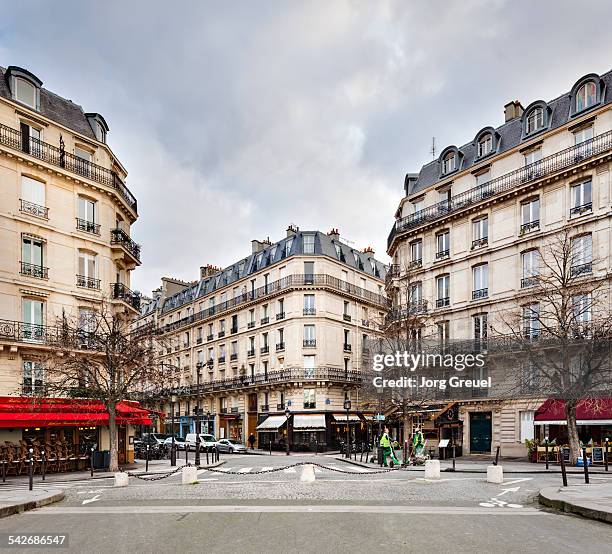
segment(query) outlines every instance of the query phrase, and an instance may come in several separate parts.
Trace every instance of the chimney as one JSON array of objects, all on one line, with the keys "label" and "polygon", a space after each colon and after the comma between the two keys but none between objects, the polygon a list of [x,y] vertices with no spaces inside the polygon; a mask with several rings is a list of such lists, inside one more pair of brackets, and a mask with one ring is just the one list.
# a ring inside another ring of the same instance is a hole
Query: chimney
[{"label": "chimney", "polygon": [[254,240],[251,241],[252,247],[252,253],[254,254],[263,250],[265,246],[265,242],[254,239]]},{"label": "chimney", "polygon": [[522,105],[519,100],[515,100],[508,103],[504,106],[505,122],[507,122],[519,117],[523,114],[524,110]]},{"label": "chimney", "polygon": [[338,229],[337,228],[333,228],[328,232],[328,236],[332,237],[331,238],[331,239],[338,240],[340,239],[340,234]]},{"label": "chimney", "polygon": [[367,247],[363,249],[363,253],[367,254],[371,254],[373,256],[375,253],[374,249],[370,246],[367,246]]},{"label": "chimney", "polygon": [[290,224],[286,231],[287,235],[286,236],[288,237],[296,235],[299,231],[299,227],[296,226],[292,224]]},{"label": "chimney", "polygon": [[210,264],[205,265],[207,266],[201,266],[200,269],[200,279],[204,279],[211,276],[212,275],[218,271],[219,271],[219,268]]}]

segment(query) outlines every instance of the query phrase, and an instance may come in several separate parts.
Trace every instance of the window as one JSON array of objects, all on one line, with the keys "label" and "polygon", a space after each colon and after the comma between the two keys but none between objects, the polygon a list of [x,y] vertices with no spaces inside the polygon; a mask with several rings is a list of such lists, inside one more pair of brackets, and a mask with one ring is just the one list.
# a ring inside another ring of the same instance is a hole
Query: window
[{"label": "window", "polygon": [[449,187],[443,190],[439,190],[438,192],[439,198],[439,202],[442,203],[445,208],[449,206],[452,196],[452,189]]},{"label": "window", "polygon": [[277,350],[280,350],[284,348],[284,329],[280,327],[277,331],[277,340],[278,338],[277,345]]},{"label": "window", "polygon": [[315,294],[304,294],[304,307],[303,311],[304,315],[313,315],[316,313],[315,306]]},{"label": "window", "polygon": [[572,206],[570,210],[570,215],[579,215],[592,210],[592,184],[591,179],[582,183],[576,184],[571,187],[571,202]]},{"label": "window", "polygon": [[493,138],[491,134],[487,134],[479,139],[478,144],[478,156],[481,157],[486,155],[492,152],[493,146]]},{"label": "window", "polygon": [[438,341],[440,346],[446,346],[450,338],[450,321],[443,321],[438,323],[437,324],[437,331]]},{"label": "window", "polygon": [[316,402],[315,389],[304,389],[304,409],[316,408]]},{"label": "window", "polygon": [[590,81],[581,86],[578,90],[575,97],[575,111],[578,112],[586,109],[596,104],[597,102],[597,90],[595,82]]},{"label": "window", "polygon": [[78,197],[78,209],[77,228],[80,230],[99,234],[99,225],[97,225],[97,205],[96,201],[83,197]]},{"label": "window", "polygon": [[539,221],[540,211],[539,198],[534,198],[521,203],[521,234],[534,230],[539,230]]},{"label": "window", "polygon": [[473,267],[473,289],[472,298],[475,299],[484,298],[488,296],[488,264],[483,264]]},{"label": "window", "polygon": [[22,314],[24,326],[23,332],[25,339],[38,340],[43,337],[43,331],[42,327],[44,323],[44,302],[32,299],[22,299]]},{"label": "window", "polygon": [[38,109],[38,88],[24,78],[15,77],[14,82],[14,99],[36,110]]},{"label": "window", "polygon": [[413,213],[416,213],[424,209],[424,197],[421,197],[411,202],[412,203]]},{"label": "window", "polygon": [[476,187],[481,186],[487,184],[491,179],[490,171],[486,171],[478,175],[476,175]]},{"label": "window", "polygon": [[343,304],[343,316],[345,320],[349,321],[351,320],[350,311],[349,301],[344,301]]},{"label": "window", "polygon": [[436,235],[436,246],[437,244],[436,258],[439,259],[449,256],[450,250],[450,233],[448,230],[441,232]]},{"label": "window", "polygon": [[284,245],[284,257],[286,257],[290,255],[293,242],[293,237],[287,239]]},{"label": "window", "polygon": [[444,175],[455,170],[456,166],[456,156],[454,152],[449,152],[444,158],[442,164],[442,171]]},{"label": "window", "polygon": [[410,243],[410,258],[411,266],[417,266],[422,264],[422,240],[418,240]]},{"label": "window", "polygon": [[584,274],[592,273],[592,234],[582,235],[573,239],[571,243],[572,252],[571,267],[571,275],[575,277]]},{"label": "window", "polygon": [[574,319],[576,323],[581,324],[589,323],[591,320],[591,298],[590,294],[580,294],[582,295],[577,295],[572,298],[572,303],[573,313]]},{"label": "window", "polygon": [[304,234],[303,237],[303,242],[304,254],[314,254],[315,252],[315,235],[313,234]]},{"label": "window", "polygon": [[43,258],[43,248],[44,244],[43,240],[31,237],[23,236],[22,239],[22,248],[21,265],[20,274],[41,278],[48,278],[47,268],[44,267]]},{"label": "window", "polygon": [[315,373],[315,355],[303,355],[304,378],[313,378]]},{"label": "window", "polygon": [[26,176],[22,176],[21,181],[21,211],[27,212],[40,217],[47,217],[47,211],[45,207],[46,202],[45,193],[45,185],[43,182],[30,178]]},{"label": "window", "polygon": [[537,148],[537,149],[532,150],[524,154],[525,161],[525,165],[528,166],[537,162],[541,161],[542,157],[542,152],[541,148]]},{"label": "window", "polygon": [[534,339],[538,337],[540,333],[540,307],[538,303],[534,303],[523,307],[523,331],[525,339]]},{"label": "window", "polygon": [[574,133],[574,137],[575,145],[578,145],[590,140],[593,138],[593,126],[590,126],[577,131]]},{"label": "window", "polygon": [[540,268],[540,254],[538,250],[530,250],[522,253],[522,271],[521,288],[524,288],[536,285],[539,274]]},{"label": "window", "polygon": [[77,285],[83,287],[95,289],[100,289],[100,282],[97,276],[97,255],[90,253],[80,251],[78,257],[78,264]]},{"label": "window", "polygon": [[526,134],[532,133],[544,127],[544,109],[541,107],[536,107],[529,113],[526,119],[526,126],[525,130]]},{"label": "window", "polygon": [[335,251],[336,251],[336,255],[339,260],[343,262],[345,261],[345,257],[341,247],[340,244],[336,243],[334,243]]},{"label": "window", "polygon": [[482,217],[478,219],[473,221],[472,226],[473,238],[472,245],[472,249],[483,246],[487,245],[488,241],[488,217]]},{"label": "window", "polygon": [[436,307],[444,307],[450,305],[450,275],[444,275],[436,278],[436,288],[437,294]]},{"label": "window", "polygon": [[473,317],[474,340],[481,342],[486,341],[487,337],[487,314],[478,314]]},{"label": "window", "polygon": [[422,301],[422,282],[418,282],[411,285],[409,294],[410,296],[410,304],[415,305],[419,305]]},{"label": "window", "polygon": [[520,411],[520,434],[519,438],[521,443],[523,443],[527,440],[533,440],[535,435],[534,434],[534,418],[535,412],[532,410],[528,411]]},{"label": "window", "polygon": [[304,346],[315,346],[316,344],[315,329],[315,325],[308,324],[310,325],[304,325]]},{"label": "window", "polygon": [[313,284],[314,282],[314,262],[304,262],[304,272],[305,284]]},{"label": "window", "polygon": [[44,371],[40,362],[30,361],[23,361],[23,394],[38,394],[43,392],[43,383]]}]

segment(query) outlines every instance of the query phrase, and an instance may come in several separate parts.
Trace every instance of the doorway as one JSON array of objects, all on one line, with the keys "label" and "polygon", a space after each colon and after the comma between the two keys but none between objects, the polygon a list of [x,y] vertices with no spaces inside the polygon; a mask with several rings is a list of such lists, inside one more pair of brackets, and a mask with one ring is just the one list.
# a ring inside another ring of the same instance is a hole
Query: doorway
[{"label": "doorway", "polygon": [[492,412],[470,412],[470,453],[485,453],[489,454],[491,452],[492,432]]}]

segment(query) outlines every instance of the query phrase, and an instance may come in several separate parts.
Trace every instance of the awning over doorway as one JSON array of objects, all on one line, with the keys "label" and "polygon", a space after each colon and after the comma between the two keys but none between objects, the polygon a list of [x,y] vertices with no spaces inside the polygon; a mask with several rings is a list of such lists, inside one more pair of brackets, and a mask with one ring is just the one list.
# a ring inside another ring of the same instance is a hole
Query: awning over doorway
[{"label": "awning over doorway", "polygon": [[[584,400],[577,405],[576,412],[577,425],[595,425],[612,424],[612,398],[604,398]],[[534,425],[566,425],[565,406],[565,401],[554,399],[547,399],[536,411],[534,419]]]},{"label": "awning over doorway", "polygon": [[325,418],[325,414],[309,414],[307,415],[294,415],[293,424],[293,431],[326,431]]},{"label": "awning over doorway", "polygon": [[[26,397],[0,397],[0,428],[55,427],[82,426],[104,426],[109,424],[109,416],[102,401],[79,399],[38,398]],[[135,425],[150,425],[151,421],[148,410],[142,409],[136,402],[124,401],[117,404],[117,424],[122,425],[130,424]]]},{"label": "awning over doorway", "polygon": [[286,423],[287,419],[285,416],[279,415],[269,416],[261,423],[256,427],[256,430],[266,432],[276,431]]},{"label": "awning over doorway", "polygon": [[[341,423],[346,423],[347,419],[347,415],[345,414],[339,413],[335,413],[334,412],[333,417],[338,423],[343,424]],[[348,418],[349,423],[352,423],[361,422],[361,418],[356,414],[350,414],[349,413]]]}]

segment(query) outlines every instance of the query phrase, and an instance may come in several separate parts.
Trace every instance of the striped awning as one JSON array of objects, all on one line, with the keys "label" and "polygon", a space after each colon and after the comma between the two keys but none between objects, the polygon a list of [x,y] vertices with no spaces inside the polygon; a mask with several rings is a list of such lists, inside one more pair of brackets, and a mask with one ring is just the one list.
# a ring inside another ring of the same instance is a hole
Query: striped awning
[{"label": "striped awning", "polygon": [[[346,423],[347,419],[347,417],[346,413],[334,413],[333,416],[336,421],[341,424]],[[349,413],[348,418],[349,423],[352,423],[361,422],[361,418],[356,414],[350,414]]]},{"label": "striped awning", "polygon": [[294,415],[293,422],[293,430],[298,431],[326,431],[325,418],[325,414],[309,414],[307,415]]},{"label": "striped awning", "polygon": [[269,416],[261,423],[256,427],[256,431],[276,431],[286,423],[287,419],[284,415],[275,415],[273,416]]}]

